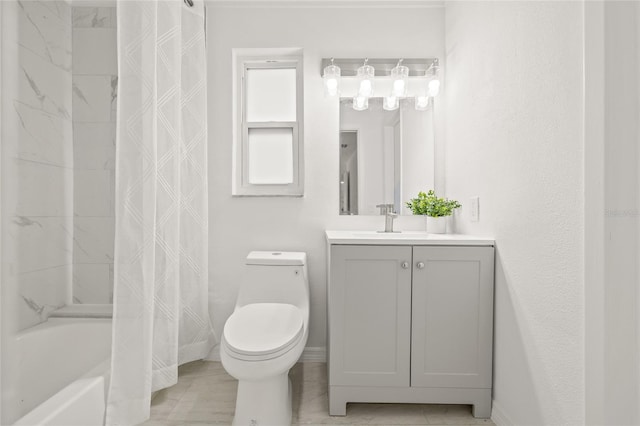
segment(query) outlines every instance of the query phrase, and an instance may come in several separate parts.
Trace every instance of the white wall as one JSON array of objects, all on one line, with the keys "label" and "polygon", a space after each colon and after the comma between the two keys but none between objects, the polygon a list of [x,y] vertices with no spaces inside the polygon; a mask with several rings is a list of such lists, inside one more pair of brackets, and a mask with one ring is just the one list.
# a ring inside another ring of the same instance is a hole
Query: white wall
[{"label": "white wall", "polygon": [[[250,250],[299,250],[308,252],[311,292],[310,347],[324,347],[326,326],[326,261],[324,229],[382,229],[385,221],[381,216],[338,216],[339,126],[339,105],[336,99],[324,98],[320,71],[321,57],[443,57],[443,8],[396,8],[320,7],[287,5],[287,7],[235,7],[227,2],[222,6],[212,3],[208,5],[207,40],[209,63],[209,88],[210,262],[210,296],[214,326],[219,335],[234,305],[245,257]],[[303,198],[231,198],[232,122],[231,48],[298,47],[304,49],[305,101],[305,194]],[[395,221],[400,228],[419,228],[424,225],[420,218],[404,217]]]},{"label": "white wall", "polygon": [[604,41],[605,63],[604,105],[605,111],[604,129],[605,143],[604,157],[605,245],[605,287],[604,310],[605,314],[604,359],[604,421],[608,424],[640,424],[639,409],[638,373],[640,361],[638,350],[638,262],[639,200],[638,145],[640,141],[638,124],[639,112],[639,82],[640,70],[637,47],[638,39],[638,4],[634,2],[606,1],[604,9]]},{"label": "white wall", "polygon": [[[505,424],[584,424],[584,342],[583,235],[584,225],[583,194],[583,5],[579,2],[450,2],[446,9],[446,71],[448,84],[444,92],[446,103],[446,194],[464,204],[455,221],[459,232],[495,236],[497,248],[495,294],[494,421]],[[480,222],[469,222],[469,197],[480,196]]]},{"label": "white wall", "polygon": [[604,154],[605,148],[604,125],[605,62],[604,55],[604,3],[595,1],[585,3],[585,50],[585,172],[585,314],[585,415],[586,425],[605,425],[604,406],[606,390],[604,385],[605,379],[604,364],[605,342],[604,336],[605,322],[605,255],[605,227]]}]

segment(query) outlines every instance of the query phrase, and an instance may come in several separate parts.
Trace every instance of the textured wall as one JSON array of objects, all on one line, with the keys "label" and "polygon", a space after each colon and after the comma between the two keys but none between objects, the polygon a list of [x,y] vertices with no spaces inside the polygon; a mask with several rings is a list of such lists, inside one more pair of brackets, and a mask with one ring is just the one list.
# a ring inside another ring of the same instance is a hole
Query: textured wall
[{"label": "textured wall", "polygon": [[[463,202],[463,208],[456,217],[458,232],[495,236],[497,246],[495,303],[494,418],[506,424],[584,424],[584,336],[583,242],[584,222],[583,199],[583,5],[578,2],[452,2],[447,4],[446,15],[447,86],[445,90],[446,107],[446,194]],[[480,196],[480,222],[470,222],[468,204],[471,196]]]},{"label": "textured wall", "polygon": [[74,165],[74,210],[73,303],[111,303],[113,296],[113,267],[115,160],[116,97],[117,89],[116,7],[91,8],[87,7],[73,7],[73,143]]},{"label": "textured wall", "polygon": [[64,1],[11,1],[3,3],[3,57],[11,67],[5,66],[3,70],[2,188],[3,228],[3,285],[9,298],[5,299],[3,309],[12,311],[11,321],[18,321],[10,328],[22,329],[46,320],[50,312],[70,300],[70,291],[73,238],[73,177],[71,81],[71,7]]},{"label": "textured wall", "polygon": [[605,149],[604,153],[605,183],[605,298],[604,302],[605,316],[604,390],[605,424],[636,424],[640,422],[639,411],[639,394],[638,311],[638,300],[639,206],[639,185],[638,162],[640,95],[638,50],[638,3],[612,1],[605,3],[604,16],[605,34],[605,102]]},{"label": "textured wall", "polygon": [[[214,327],[219,334],[233,309],[246,255],[250,250],[295,250],[308,252],[311,292],[310,347],[324,347],[326,328],[326,262],[324,229],[384,229],[384,219],[379,216],[340,217],[338,213],[338,170],[339,105],[337,100],[324,97],[320,69],[321,57],[443,57],[444,40],[442,8],[366,8],[356,7],[334,8],[294,6],[280,7],[232,7],[211,5],[208,9],[209,105],[210,238],[210,290]],[[299,47],[304,49],[305,194],[303,198],[231,198],[232,152],[232,103],[231,48]],[[425,229],[421,218],[400,217],[396,222],[400,228]]]}]

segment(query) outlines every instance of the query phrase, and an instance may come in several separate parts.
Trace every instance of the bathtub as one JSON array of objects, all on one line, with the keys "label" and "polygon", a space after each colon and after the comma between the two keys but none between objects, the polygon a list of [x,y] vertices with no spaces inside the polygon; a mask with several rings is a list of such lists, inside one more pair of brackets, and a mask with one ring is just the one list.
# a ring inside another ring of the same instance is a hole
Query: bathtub
[{"label": "bathtub", "polygon": [[105,411],[105,398],[109,377],[111,342],[111,319],[83,318],[51,318],[47,321],[17,334],[16,349],[19,356],[16,381],[13,398],[17,412],[14,417],[19,419],[14,425],[43,426],[47,425],[82,426],[102,425]]}]

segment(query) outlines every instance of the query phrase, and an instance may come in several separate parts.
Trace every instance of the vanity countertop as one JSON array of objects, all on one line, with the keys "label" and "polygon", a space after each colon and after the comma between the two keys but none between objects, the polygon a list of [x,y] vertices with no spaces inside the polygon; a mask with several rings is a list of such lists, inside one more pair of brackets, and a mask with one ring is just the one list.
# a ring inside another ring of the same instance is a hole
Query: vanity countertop
[{"label": "vanity countertop", "polygon": [[415,231],[404,231],[391,233],[387,233],[374,231],[345,231],[325,230],[326,238],[329,244],[340,245],[350,244],[355,245],[429,245],[470,246],[493,246],[496,242],[490,238],[459,234],[437,234]]}]

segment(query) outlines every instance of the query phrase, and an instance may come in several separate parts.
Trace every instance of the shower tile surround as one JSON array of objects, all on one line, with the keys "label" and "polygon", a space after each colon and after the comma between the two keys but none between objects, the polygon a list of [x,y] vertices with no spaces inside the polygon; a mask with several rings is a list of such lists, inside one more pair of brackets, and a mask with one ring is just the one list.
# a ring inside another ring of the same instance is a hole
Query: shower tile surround
[{"label": "shower tile surround", "polygon": [[3,123],[3,156],[3,167],[7,176],[15,177],[3,182],[3,214],[6,237],[4,242],[5,264],[10,266],[3,271],[3,278],[15,292],[16,329],[24,329],[46,320],[50,312],[65,304],[70,298],[70,286],[72,271],[73,225],[73,169],[71,75],[72,60],[71,7],[64,1],[24,1],[7,3],[4,7],[13,8],[17,18],[5,35],[3,46],[17,61],[16,73],[12,78],[15,83],[3,88],[3,107],[7,113],[7,119]]},{"label": "shower tile surround", "polygon": [[66,1],[26,1],[7,2],[2,6],[17,17],[4,32],[3,49],[19,63],[3,88],[3,108],[8,114],[3,123],[2,157],[4,173],[15,178],[2,181],[5,265],[3,278],[16,298],[13,329],[21,330],[45,321],[51,312],[73,301],[89,303],[110,303],[112,291],[114,162],[115,152],[115,102],[117,89],[115,43],[115,8],[74,8]]},{"label": "shower tile surround", "polygon": [[116,7],[72,7],[73,31],[73,134],[74,174],[74,234],[73,267],[73,303],[111,303],[113,296],[113,258],[115,167],[115,145],[117,78],[116,33]]}]

